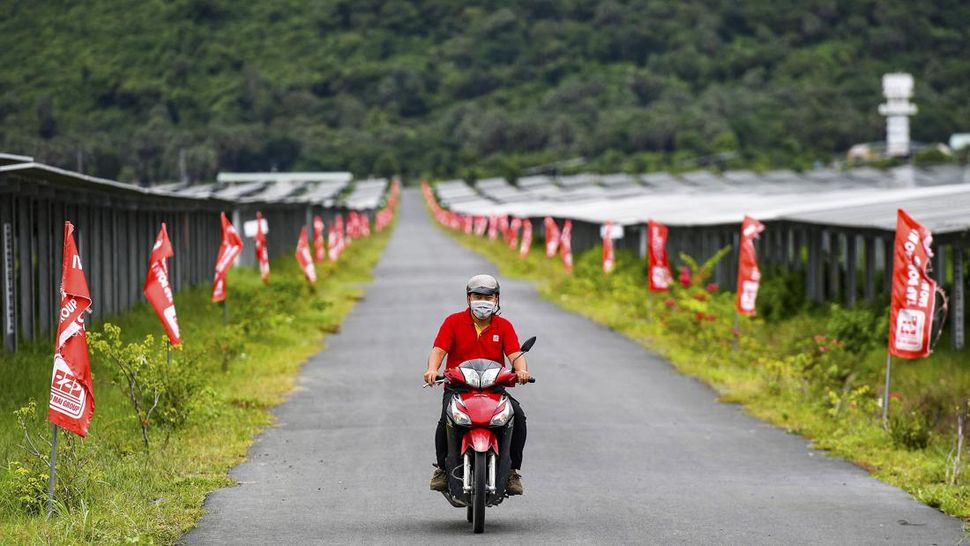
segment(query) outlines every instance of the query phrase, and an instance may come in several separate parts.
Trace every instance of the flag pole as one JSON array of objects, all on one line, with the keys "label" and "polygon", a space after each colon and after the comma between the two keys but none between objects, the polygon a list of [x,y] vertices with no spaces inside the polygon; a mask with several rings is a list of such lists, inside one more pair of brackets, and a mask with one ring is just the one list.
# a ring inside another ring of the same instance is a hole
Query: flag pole
[{"label": "flag pole", "polygon": [[891,354],[887,352],[885,382],[882,412],[882,424],[884,429],[888,430],[888,412],[890,392],[891,372]]},{"label": "flag pole", "polygon": [[55,478],[55,471],[59,428],[56,424],[52,424],[52,451],[50,463],[50,470],[48,488],[47,519],[48,519],[52,516]]}]

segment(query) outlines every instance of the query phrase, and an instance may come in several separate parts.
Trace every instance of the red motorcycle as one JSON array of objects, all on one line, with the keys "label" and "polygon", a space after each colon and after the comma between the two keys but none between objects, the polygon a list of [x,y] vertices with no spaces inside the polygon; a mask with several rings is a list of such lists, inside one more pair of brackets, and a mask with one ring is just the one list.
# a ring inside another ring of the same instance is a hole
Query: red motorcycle
[{"label": "red motorcycle", "polygon": [[[510,471],[510,445],[513,429],[513,408],[503,388],[516,386],[516,375],[512,369],[503,367],[501,363],[485,359],[473,359],[446,370],[444,376],[439,376],[437,382],[448,384],[450,389],[457,391],[448,406],[446,428],[448,443],[446,466],[448,477],[448,492],[441,492],[453,507],[467,508],[467,520],[472,523],[474,533],[484,533],[485,507],[499,505],[506,497],[506,486]],[[531,337],[520,348],[522,353],[528,352],[537,338]],[[536,379],[530,378],[528,383],[534,383]]]}]

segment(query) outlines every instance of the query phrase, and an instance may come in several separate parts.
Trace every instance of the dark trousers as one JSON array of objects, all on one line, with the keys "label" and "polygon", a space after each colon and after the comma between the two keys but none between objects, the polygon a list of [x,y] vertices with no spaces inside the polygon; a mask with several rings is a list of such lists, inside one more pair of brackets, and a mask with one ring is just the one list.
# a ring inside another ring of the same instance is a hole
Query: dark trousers
[{"label": "dark trousers", "polygon": [[[526,417],[519,403],[512,396],[508,395],[514,413],[513,432],[510,447],[511,470],[521,470],[523,452],[527,434]],[[446,388],[443,397],[442,410],[435,434],[435,443],[438,468],[444,469],[446,457],[448,452],[446,426],[446,413],[448,406],[456,391]]]}]

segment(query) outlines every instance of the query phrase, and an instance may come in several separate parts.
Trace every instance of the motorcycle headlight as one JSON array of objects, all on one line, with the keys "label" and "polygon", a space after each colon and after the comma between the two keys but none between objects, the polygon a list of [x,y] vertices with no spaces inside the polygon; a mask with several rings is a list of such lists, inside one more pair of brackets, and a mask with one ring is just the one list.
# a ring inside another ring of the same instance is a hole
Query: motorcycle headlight
[{"label": "motorcycle headlight", "polygon": [[491,418],[490,425],[493,426],[502,426],[506,425],[513,414],[511,403],[506,401],[502,409]]},{"label": "motorcycle headlight", "polygon": [[459,368],[464,378],[465,383],[469,386],[475,388],[481,388],[481,378],[478,372],[472,369],[468,368]]},{"label": "motorcycle headlight", "polygon": [[488,388],[495,384],[495,380],[501,368],[492,368],[487,370],[486,370],[481,374],[480,381],[480,388]]},{"label": "motorcycle headlight", "polygon": [[469,416],[461,410],[459,408],[456,400],[453,399],[450,405],[449,410],[452,419],[455,423],[459,425],[466,426],[471,425],[471,420]]}]

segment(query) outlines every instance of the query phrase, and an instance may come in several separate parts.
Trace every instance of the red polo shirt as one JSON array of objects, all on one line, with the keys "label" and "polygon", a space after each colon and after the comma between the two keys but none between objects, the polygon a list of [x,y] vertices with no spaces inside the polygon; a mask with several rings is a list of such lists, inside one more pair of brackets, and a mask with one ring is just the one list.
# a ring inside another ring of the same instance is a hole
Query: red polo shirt
[{"label": "red polo shirt", "polygon": [[446,369],[455,367],[465,361],[478,358],[484,358],[505,364],[505,356],[518,352],[520,347],[516,333],[511,323],[502,317],[493,315],[491,323],[478,335],[469,308],[449,316],[444,320],[433,344],[447,353]]}]

